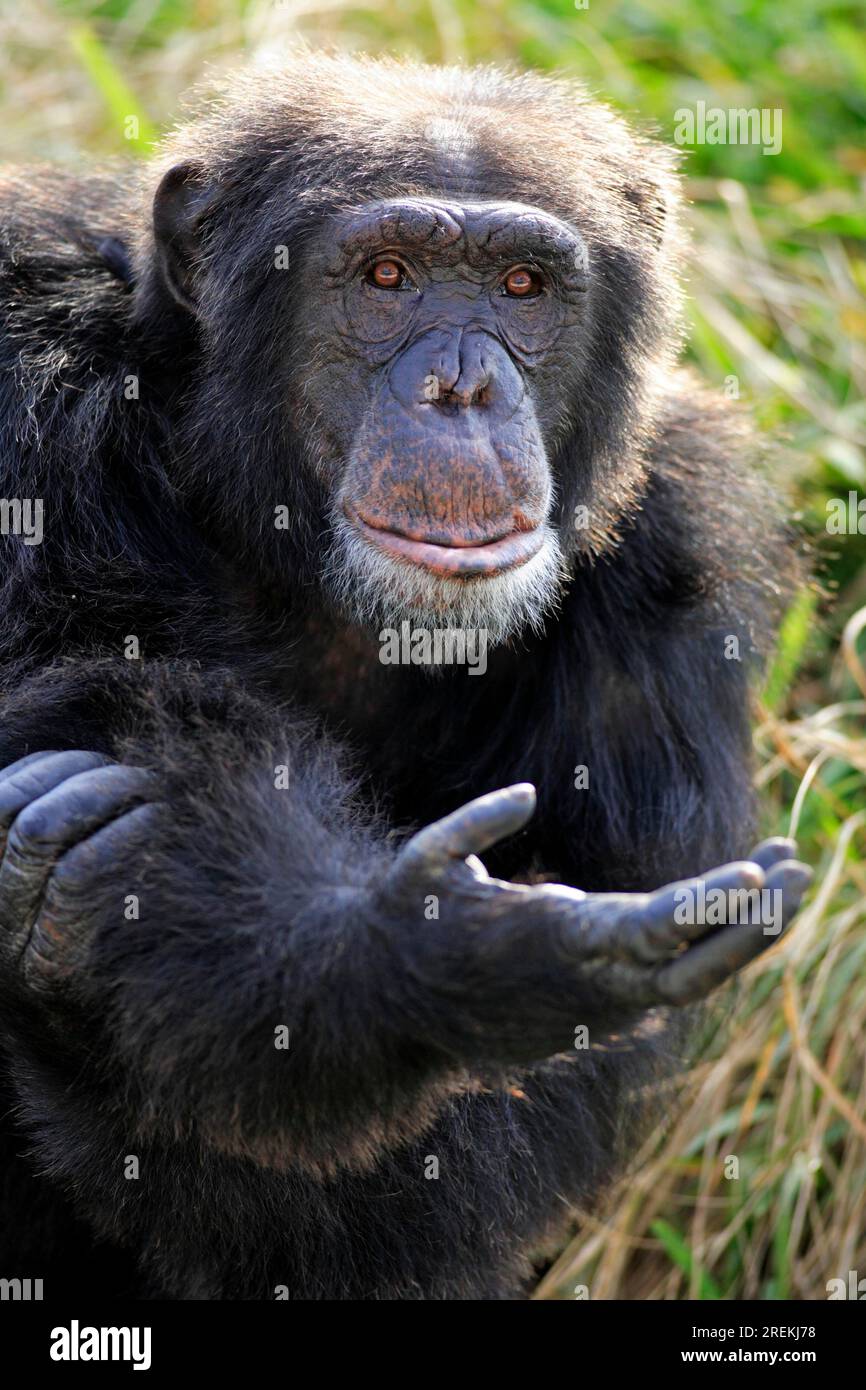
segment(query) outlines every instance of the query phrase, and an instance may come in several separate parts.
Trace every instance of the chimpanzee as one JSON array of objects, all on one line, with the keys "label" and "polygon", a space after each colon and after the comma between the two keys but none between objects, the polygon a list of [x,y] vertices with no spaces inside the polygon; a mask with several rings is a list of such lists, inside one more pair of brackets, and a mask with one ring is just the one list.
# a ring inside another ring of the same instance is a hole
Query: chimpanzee
[{"label": "chimpanzee", "polygon": [[46,1299],[87,1293],[173,1299],[510,1299],[528,1291],[534,1253],[603,1188],[624,1158],[658,1076],[681,1064],[686,1010],[778,939],[809,879],[790,840],[767,841],[751,854],[750,682],[798,575],[796,552],[740,411],[679,368],[677,181],[670,154],[566,80],[303,53],[279,69],[243,72],[139,169],[2,174],[0,445],[3,479],[0,971],[4,1105],[1,1273],[42,1279]]}]

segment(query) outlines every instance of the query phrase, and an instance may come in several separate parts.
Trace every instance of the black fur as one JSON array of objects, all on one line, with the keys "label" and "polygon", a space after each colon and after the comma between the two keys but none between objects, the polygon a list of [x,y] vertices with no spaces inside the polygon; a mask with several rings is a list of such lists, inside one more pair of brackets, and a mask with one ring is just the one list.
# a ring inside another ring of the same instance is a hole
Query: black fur
[{"label": "black fur", "polygon": [[[502,877],[548,876],[587,890],[644,891],[743,855],[752,841],[747,674],[767,648],[793,565],[741,416],[668,363],[677,334],[675,183],[667,157],[567,83],[305,57],[280,76],[239,79],[213,111],[178,135],[151,170],[74,177],[42,171],[0,176],[0,497],[45,499],[45,543],[3,538],[1,765],[36,749],[90,748],[156,771],[167,828],[130,862],[118,863],[83,908],[95,932],[85,982],[52,1009],[2,985],[7,1100],[0,1273],[44,1278],[48,1298],[83,1291],[183,1298],[272,1298],[278,1285],[300,1298],[505,1298],[525,1287],[532,1248],[609,1182],[639,1111],[638,1094],[672,1050],[672,1032],[655,1015],[629,1041],[515,1069],[472,1054],[464,1019],[446,991],[433,1001],[369,905],[404,835],[491,788],[533,780],[540,806],[527,831],[484,859]],[[325,213],[370,198],[415,191],[530,200],[581,226],[599,271],[580,390],[564,407],[554,460],[563,535],[576,504],[589,498],[601,520],[547,631],[494,652],[485,678],[378,666],[375,642],[343,628],[316,583],[328,509],[302,390],[315,303],[267,277],[278,242],[301,264]],[[202,270],[207,335],[168,298],[151,250],[147,207],[163,169],[188,158],[217,191]],[[429,127],[447,117],[471,135],[470,155],[450,160]],[[287,1023],[302,1040],[286,1054],[272,1048],[273,1028]],[[288,504],[293,531],[278,536],[270,523],[275,503]],[[273,767],[290,765],[290,792],[274,792]],[[740,637],[742,662],[722,658],[725,635]],[[123,920],[127,894],[140,896],[141,922]],[[141,638],[142,661],[124,660],[126,634]],[[591,768],[590,790],[574,791],[576,764]],[[127,1154],[140,1157],[139,1180],[123,1177]],[[425,1155],[439,1158],[439,1180],[424,1179]]]}]

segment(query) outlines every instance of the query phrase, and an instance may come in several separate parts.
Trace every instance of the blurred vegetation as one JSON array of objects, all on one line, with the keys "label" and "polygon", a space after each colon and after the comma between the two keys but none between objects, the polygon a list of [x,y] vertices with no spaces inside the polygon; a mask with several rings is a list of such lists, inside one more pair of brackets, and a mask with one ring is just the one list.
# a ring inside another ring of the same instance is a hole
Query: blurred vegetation
[{"label": "blurred vegetation", "polygon": [[[765,693],[757,738],[766,832],[786,833],[793,822],[817,874],[818,889],[792,937],[751,970],[729,1017],[721,1021],[665,1111],[679,1118],[650,1137],[633,1172],[602,1214],[589,1212],[539,1284],[539,1297],[568,1298],[584,1283],[594,1297],[823,1298],[828,1279],[866,1270],[866,680],[862,611],[866,613],[866,533],[827,535],[827,499],[866,496],[866,35],[861,4],[822,0],[591,0],[585,9],[570,0],[387,0],[356,6],[340,0],[32,0],[25,8],[0,0],[0,155],[5,159],[75,159],[145,151],[154,132],[178,117],[181,94],[208,70],[215,75],[243,55],[264,64],[298,41],[450,61],[495,62],[562,70],[580,76],[595,93],[672,140],[679,108],[707,106],[781,108],[784,122],[783,149],[774,157],[753,146],[704,145],[684,152],[696,249],[690,270],[691,355],[707,377],[721,385],[733,376],[762,424],[787,436],[779,485],[790,489],[805,533],[814,541],[820,586],[789,613]],[[726,1176],[726,1157],[738,1158],[739,1176]]]}]

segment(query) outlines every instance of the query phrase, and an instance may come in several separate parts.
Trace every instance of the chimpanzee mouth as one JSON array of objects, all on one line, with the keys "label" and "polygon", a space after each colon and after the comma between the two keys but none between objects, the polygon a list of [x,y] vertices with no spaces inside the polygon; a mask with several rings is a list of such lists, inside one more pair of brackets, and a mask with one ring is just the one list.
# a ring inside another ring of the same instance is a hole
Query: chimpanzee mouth
[{"label": "chimpanzee mouth", "polygon": [[546,540],[546,528],[538,526],[531,529],[515,530],[505,535],[480,544],[458,541],[451,544],[413,538],[371,524],[347,508],[346,514],[353,527],[367,542],[389,555],[422,568],[439,577],[453,579],[495,576],[525,564],[537,554]]},{"label": "chimpanzee mouth", "polygon": [[[555,529],[545,522],[536,528],[499,537],[483,546],[441,546],[368,525],[342,503],[332,516],[333,537],[324,557],[323,580],[337,605],[356,625],[376,632],[409,619],[413,628],[483,629],[489,644],[497,644],[526,629],[541,633],[548,615],[556,609],[568,572]],[[455,567],[447,567],[453,556],[458,562]],[[481,566],[473,564],[481,556]]]}]

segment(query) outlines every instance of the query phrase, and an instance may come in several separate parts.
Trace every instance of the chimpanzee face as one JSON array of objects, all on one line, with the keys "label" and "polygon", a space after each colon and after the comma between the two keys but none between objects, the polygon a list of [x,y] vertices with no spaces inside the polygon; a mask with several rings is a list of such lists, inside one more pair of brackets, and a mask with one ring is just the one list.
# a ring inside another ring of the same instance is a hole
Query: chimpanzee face
[{"label": "chimpanzee face", "polygon": [[[588,277],[586,246],[575,230],[537,208],[517,204],[457,203],[430,197],[382,201],[336,218],[304,273],[321,279],[320,312],[306,327],[311,370],[305,393],[323,432],[320,454],[332,475],[335,542],[328,566],[331,581],[357,616],[367,621],[408,617],[418,624],[483,626],[496,638],[540,620],[557,595],[561,549],[550,521],[553,487],[547,443],[562,420],[542,388],[553,357],[560,368],[571,337],[576,351]],[[563,400],[561,372],[556,400]]]},{"label": "chimpanzee face", "polygon": [[[252,151],[217,178],[188,163],[167,170],[154,203],[155,274],[194,319],[201,351],[183,482],[206,504],[219,544],[225,544],[227,486],[234,497],[230,556],[257,569],[271,593],[279,594],[286,575],[286,601],[320,583],[354,622],[375,630],[408,618],[416,627],[480,627],[492,642],[543,624],[575,563],[615,542],[618,520],[634,507],[642,479],[643,435],[670,338],[667,325],[677,292],[662,253],[661,194],[642,169],[623,190],[591,156],[592,142],[574,155],[590,162],[560,195],[547,184],[532,196],[537,177],[501,169],[492,155],[468,192],[429,170],[391,175],[385,158],[363,144],[354,195],[343,194],[349,163],[327,183],[333,155],[320,152],[299,173],[289,156]],[[268,537],[268,509],[287,496],[295,537]]]}]

